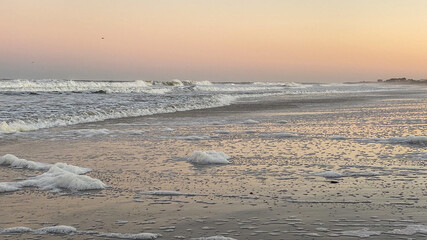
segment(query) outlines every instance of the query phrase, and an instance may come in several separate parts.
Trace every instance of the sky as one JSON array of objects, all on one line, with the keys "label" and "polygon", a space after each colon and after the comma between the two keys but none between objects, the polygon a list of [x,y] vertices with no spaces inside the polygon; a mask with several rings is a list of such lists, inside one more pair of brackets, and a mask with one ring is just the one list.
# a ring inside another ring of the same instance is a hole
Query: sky
[{"label": "sky", "polygon": [[43,79],[47,78],[66,79],[157,80],[175,79],[201,81],[338,82],[357,81],[372,81],[394,77],[427,78],[427,0],[421,0],[119,0],[0,0],[0,78]]}]

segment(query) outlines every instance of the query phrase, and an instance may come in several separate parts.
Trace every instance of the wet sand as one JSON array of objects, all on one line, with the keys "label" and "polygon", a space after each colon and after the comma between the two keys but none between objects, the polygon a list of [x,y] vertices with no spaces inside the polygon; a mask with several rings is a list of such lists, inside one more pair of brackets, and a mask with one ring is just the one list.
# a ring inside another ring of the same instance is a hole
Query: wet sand
[{"label": "wet sand", "polygon": [[[426,238],[426,232],[403,235],[393,230],[415,225],[427,226],[427,191],[426,142],[392,137],[427,136],[427,99],[421,91],[359,94],[352,96],[310,96],[301,100],[301,96],[273,97],[265,102],[250,104],[237,104],[226,107],[144,117],[106,121],[101,124],[84,124],[63,128],[49,129],[47,135],[31,133],[14,138],[0,139],[0,155],[11,154],[30,160],[49,163],[62,162],[93,169],[87,176],[99,179],[111,187],[105,190],[55,193],[28,188],[10,193],[0,193],[0,228],[23,226],[35,229],[55,225],[74,226],[79,232],[65,237],[69,239],[105,239],[98,233],[158,233],[163,236],[158,239],[186,239],[219,235],[237,239],[352,239],[368,234],[373,239]],[[183,161],[183,157],[191,155],[195,150],[224,152],[231,157],[230,164],[202,166]],[[4,182],[41,174],[36,171],[13,169],[2,166],[0,170],[0,181]],[[3,239],[62,239],[64,235],[2,234]],[[145,191],[175,191],[192,195],[149,195]],[[94,128],[114,130],[109,134],[84,133],[78,130]],[[321,176],[331,171],[342,175],[338,179]]]}]

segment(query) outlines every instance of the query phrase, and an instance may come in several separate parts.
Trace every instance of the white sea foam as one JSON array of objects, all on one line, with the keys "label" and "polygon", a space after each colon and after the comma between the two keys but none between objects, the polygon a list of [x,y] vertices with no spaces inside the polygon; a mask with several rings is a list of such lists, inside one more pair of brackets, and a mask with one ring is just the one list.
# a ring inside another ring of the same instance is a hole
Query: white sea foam
[{"label": "white sea foam", "polygon": [[20,188],[13,182],[0,182],[0,193],[6,192],[10,192],[19,190]]},{"label": "white sea foam", "polygon": [[198,85],[212,85],[212,82],[208,81],[195,81],[197,82],[193,82],[193,84]]},{"label": "white sea foam", "polygon": [[222,85],[198,85],[194,88],[199,91],[210,92],[257,92],[265,90],[272,91],[279,91],[284,89],[283,86],[260,86],[245,84],[224,84]]},{"label": "white sea foam", "polygon": [[25,168],[33,170],[46,170],[50,168],[51,164],[44,163],[31,161],[24,159],[19,158],[11,154],[7,154],[1,157],[0,158],[0,165],[5,165],[9,166],[13,168]]},{"label": "white sea foam", "polygon": [[84,168],[63,163],[48,164],[48,163],[37,162],[19,158],[14,155],[10,154],[7,154],[1,157],[0,158],[0,165],[4,165],[9,166],[13,168],[26,168],[32,170],[49,170],[54,166],[63,170],[66,171],[76,174],[83,174],[91,171],[91,169],[89,168]]},{"label": "white sea foam", "polygon": [[61,189],[65,189],[73,191],[92,190],[99,189],[103,189],[107,187],[107,185],[97,179],[92,178],[88,176],[75,174],[75,173],[67,171],[58,167],[54,165],[50,168],[48,172],[44,173],[41,175],[34,177],[28,179],[17,183],[21,187],[37,187],[43,190],[61,191]]},{"label": "white sea foam", "polygon": [[157,239],[160,235],[161,234],[145,233],[132,234],[128,233],[100,233],[96,236],[103,237],[114,238],[125,239],[144,240],[150,240]]},{"label": "white sea foam", "polygon": [[272,86],[276,85],[280,86],[295,87],[299,87],[304,88],[313,86],[308,84],[304,84],[293,82],[254,82],[251,84],[256,85]]},{"label": "white sea foam", "polygon": [[0,183],[0,192],[5,192],[16,191],[24,187],[37,187],[42,190],[61,191],[62,189],[66,189],[72,191],[103,189],[108,186],[97,179],[96,179],[83,175],[79,175],[92,171],[88,168],[84,168],[63,163],[48,164],[30,161],[24,159],[20,159],[13,155],[8,154],[0,158],[3,159],[7,159],[10,166],[15,163],[19,163],[29,169],[36,170],[46,170],[48,171],[40,175],[16,182],[4,182]]},{"label": "white sea foam", "polygon": [[160,130],[163,132],[170,132],[175,130],[171,128],[170,128],[164,128]]},{"label": "white sea foam", "polygon": [[231,157],[222,152],[210,151],[194,151],[193,155],[192,155],[188,157],[187,158],[190,163],[197,164],[201,164],[205,165],[210,164],[227,164],[231,163],[227,160]]},{"label": "white sea foam", "polygon": [[413,235],[418,233],[427,234],[427,226],[423,225],[408,225],[406,228],[402,229],[395,229],[391,231],[387,232],[388,234],[405,235]]},{"label": "white sea foam", "polygon": [[71,226],[59,225],[60,226],[55,226],[45,227],[37,229],[33,229],[26,227],[14,227],[2,229],[0,230],[0,234],[22,234],[26,233],[43,234],[52,234],[67,235],[71,235],[77,232],[77,229]]},{"label": "white sea foam", "polygon": [[90,234],[90,235],[97,234],[97,236],[102,237],[113,238],[126,239],[147,240],[151,240],[156,239],[161,236],[160,234],[148,233],[140,233],[136,234],[126,233],[109,233],[90,231],[92,232],[79,231],[75,228],[71,226],[61,225],[53,226],[45,227],[37,229],[33,229],[26,227],[15,227],[0,229],[0,234],[27,234],[29,233],[39,235],[43,234],[60,235],[73,235],[77,234],[81,235]]},{"label": "white sea foam", "polygon": [[242,123],[245,124],[259,124],[260,122],[255,120],[249,119],[247,120],[246,120]]},{"label": "white sea foam", "polygon": [[33,230],[35,234],[55,234],[68,235],[73,234],[77,232],[77,229],[70,226],[60,225],[58,226],[44,227],[39,229]]},{"label": "white sea foam", "polygon": [[[172,79],[174,80],[166,81],[165,83],[166,85],[177,86],[184,86],[184,82],[186,81],[182,81],[178,79]],[[189,84],[189,81],[188,82]]]},{"label": "white sea foam", "polygon": [[96,93],[120,93],[141,92],[161,94],[171,91],[171,88],[168,88],[164,85],[153,86],[148,82],[140,80],[129,82],[92,81],[84,81],[62,80],[51,79],[39,80],[34,80],[19,79],[15,80],[0,81],[0,93],[5,91],[10,92],[75,92],[88,91]]},{"label": "white sea foam", "polygon": [[369,231],[369,229],[368,228],[364,228],[359,230],[355,230],[345,231],[341,232],[341,235],[348,236],[358,237],[362,238],[366,238],[372,236],[377,236],[381,234],[383,232],[379,231]]},{"label": "white sea foam", "polygon": [[3,234],[20,234],[30,232],[32,231],[32,229],[27,227],[12,227],[10,228],[0,229],[0,233]]}]

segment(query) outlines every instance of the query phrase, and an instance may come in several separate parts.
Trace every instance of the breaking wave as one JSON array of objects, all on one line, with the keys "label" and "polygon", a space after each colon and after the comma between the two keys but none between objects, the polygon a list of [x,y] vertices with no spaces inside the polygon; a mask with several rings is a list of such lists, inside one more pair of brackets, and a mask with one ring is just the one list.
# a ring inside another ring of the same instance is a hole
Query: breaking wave
[{"label": "breaking wave", "polygon": [[225,106],[237,101],[254,101],[274,95],[319,94],[364,92],[384,90],[380,85],[349,85],[339,84],[331,85],[288,83],[212,83],[208,81],[197,82],[176,79],[164,82],[156,81],[84,81],[49,79],[37,80],[16,79],[16,80],[0,80],[0,133],[12,133],[30,131],[46,128],[65,126],[83,123],[96,122],[112,119],[143,116],[157,114]]},{"label": "breaking wave", "polygon": [[149,106],[145,108],[135,108],[131,107],[127,109],[105,109],[93,110],[72,115],[62,114],[64,115],[50,117],[26,120],[14,120],[8,122],[4,121],[0,123],[0,133],[10,133],[30,131],[46,128],[73,125],[82,123],[97,122],[112,119],[131,117],[135,117],[174,112],[211,108],[223,106],[231,104],[236,98],[236,97],[224,95],[219,95],[203,99],[199,102],[193,102],[182,104],[168,104],[164,106]]}]

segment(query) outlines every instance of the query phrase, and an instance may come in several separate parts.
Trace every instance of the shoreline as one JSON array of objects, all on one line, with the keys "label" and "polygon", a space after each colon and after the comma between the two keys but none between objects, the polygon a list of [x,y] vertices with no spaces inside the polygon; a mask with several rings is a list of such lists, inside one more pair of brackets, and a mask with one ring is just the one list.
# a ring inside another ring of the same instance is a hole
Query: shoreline
[{"label": "shoreline", "polygon": [[[148,233],[163,234],[157,239],[187,239],[219,235],[236,239],[328,239],[332,238],[353,239],[365,228],[380,235],[370,235],[370,239],[399,239],[402,235],[390,233],[414,225],[426,226],[427,222],[424,190],[426,181],[427,168],[423,153],[425,144],[421,139],[414,142],[405,136],[423,135],[427,129],[426,100],[420,91],[405,90],[368,93],[356,93],[352,96],[331,96],[304,98],[297,96],[270,98],[263,102],[123,119],[119,119],[48,129],[45,138],[37,135],[42,132],[34,132],[34,138],[21,136],[9,141],[2,140],[0,156],[9,153],[31,161],[53,163],[60,162],[92,169],[87,175],[111,186],[105,190],[76,192],[53,192],[30,188],[8,193],[0,193],[3,214],[0,218],[0,229],[21,226],[35,229],[57,225],[64,225],[76,228],[78,232],[73,235],[39,235],[31,233],[0,235],[7,238],[34,238],[57,239],[65,236],[74,239],[105,239],[98,233],[116,233],[127,234]],[[196,150],[223,152],[229,156],[230,164],[200,166],[184,160]],[[0,166],[1,182],[18,181],[40,174],[32,171]],[[140,193],[149,191],[175,191],[183,195],[153,195]],[[425,237],[423,232],[415,232],[412,237]]]}]

